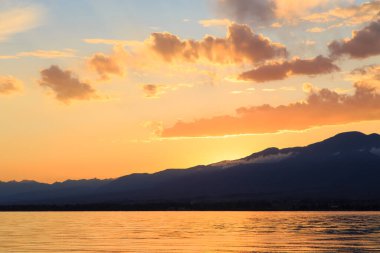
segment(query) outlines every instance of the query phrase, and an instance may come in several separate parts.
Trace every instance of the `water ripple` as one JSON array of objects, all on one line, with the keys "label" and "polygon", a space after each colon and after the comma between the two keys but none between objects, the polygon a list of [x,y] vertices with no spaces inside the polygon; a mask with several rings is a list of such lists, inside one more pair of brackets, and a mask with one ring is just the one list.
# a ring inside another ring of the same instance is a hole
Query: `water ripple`
[{"label": "water ripple", "polygon": [[25,212],[13,213],[0,213],[0,252],[116,252],[229,252],[233,253],[242,252],[343,252],[380,252],[380,212],[43,212],[29,213]]}]

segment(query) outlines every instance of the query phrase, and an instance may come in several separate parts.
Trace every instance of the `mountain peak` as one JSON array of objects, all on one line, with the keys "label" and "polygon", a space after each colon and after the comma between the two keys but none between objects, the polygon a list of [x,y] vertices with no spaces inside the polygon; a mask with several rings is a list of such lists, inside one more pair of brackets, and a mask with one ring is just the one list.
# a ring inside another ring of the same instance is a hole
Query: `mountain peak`
[{"label": "mountain peak", "polygon": [[265,156],[278,154],[280,150],[276,147],[272,147],[265,149],[259,152],[254,153],[242,159],[248,160],[256,158],[260,156]]},{"label": "mountain peak", "polygon": [[366,136],[367,136],[367,135],[361,132],[357,131],[347,131],[349,132],[344,132],[337,134],[334,136],[328,139],[346,138],[344,139],[351,138],[362,138]]},{"label": "mountain peak", "polygon": [[352,145],[354,145],[360,143],[366,143],[372,141],[370,140],[379,139],[380,135],[376,134],[373,134],[367,135],[361,132],[356,131],[352,131],[350,132],[346,132],[340,133],[321,142],[336,142],[340,144],[342,144],[346,143]]},{"label": "mountain peak", "polygon": [[367,135],[363,133],[354,131],[352,132],[346,132],[338,134],[332,137],[316,143],[307,146],[308,151],[314,154],[323,154],[335,152],[354,152],[362,150],[366,150],[368,151],[374,148],[378,148],[380,145],[380,135],[374,134]]}]

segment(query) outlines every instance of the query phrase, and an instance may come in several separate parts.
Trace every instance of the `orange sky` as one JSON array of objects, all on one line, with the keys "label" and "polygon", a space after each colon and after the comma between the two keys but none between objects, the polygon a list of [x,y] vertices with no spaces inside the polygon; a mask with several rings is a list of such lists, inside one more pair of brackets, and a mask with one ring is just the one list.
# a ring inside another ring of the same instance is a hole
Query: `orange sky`
[{"label": "orange sky", "polygon": [[277,0],[258,1],[248,0],[179,1],[175,6],[167,1],[77,1],[73,3],[34,1],[6,1],[0,8],[0,12],[4,19],[0,21],[0,159],[1,181],[30,179],[47,182],[84,178],[109,178],[137,172],[153,172],[167,168],[184,168],[195,165],[242,157],[270,146],[283,147],[305,145],[344,131],[379,132],[380,120],[380,57],[380,23],[379,19],[380,1],[315,0],[306,2]]}]

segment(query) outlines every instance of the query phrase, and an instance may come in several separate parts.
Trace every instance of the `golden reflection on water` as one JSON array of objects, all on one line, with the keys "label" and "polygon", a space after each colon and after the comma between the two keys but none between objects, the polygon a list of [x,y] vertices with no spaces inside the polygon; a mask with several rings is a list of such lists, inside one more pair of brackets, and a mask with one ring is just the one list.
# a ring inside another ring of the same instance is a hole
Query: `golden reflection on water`
[{"label": "golden reflection on water", "polygon": [[29,212],[0,213],[0,252],[155,252],[380,252],[380,212]]}]

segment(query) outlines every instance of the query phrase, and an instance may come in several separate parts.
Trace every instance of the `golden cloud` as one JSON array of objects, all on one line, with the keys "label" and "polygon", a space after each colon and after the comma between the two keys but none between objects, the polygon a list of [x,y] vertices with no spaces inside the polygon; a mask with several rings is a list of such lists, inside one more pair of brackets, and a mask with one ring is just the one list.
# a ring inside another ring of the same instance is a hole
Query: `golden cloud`
[{"label": "golden cloud", "polygon": [[84,42],[90,44],[100,44],[118,46],[128,46],[133,47],[140,46],[144,43],[143,42],[132,40],[124,40],[108,39],[100,38],[96,38],[94,39],[83,39]]},{"label": "golden cloud", "polygon": [[17,56],[22,57],[28,57],[47,58],[64,58],[75,57],[75,50],[71,49],[66,49],[64,50],[38,50],[25,52],[21,52],[17,54]]},{"label": "golden cloud", "polygon": [[12,59],[16,59],[19,57],[12,55],[0,55],[0,59],[3,60]]},{"label": "golden cloud", "polygon": [[185,122],[179,121],[171,127],[167,127],[162,130],[161,137],[194,137],[217,136],[264,133],[271,133],[286,130],[302,130],[313,127],[328,125],[342,124],[367,120],[380,120],[380,94],[376,93],[374,89],[364,86],[354,85],[355,91],[354,95],[340,94],[328,89],[319,89],[309,88],[310,93],[305,101],[275,107],[268,105],[238,108],[235,115],[226,115],[209,118],[198,119],[191,122]]},{"label": "golden cloud", "polygon": [[232,24],[233,22],[228,19],[203,19],[205,20],[200,20],[199,23],[200,24],[205,27],[218,26],[228,26]]},{"label": "golden cloud", "polygon": [[320,27],[315,27],[308,29],[305,31],[312,33],[320,33],[325,31],[327,29]]},{"label": "golden cloud", "polygon": [[352,71],[349,77],[350,80],[354,81],[356,85],[360,86],[364,86],[373,88],[379,91],[380,91],[380,65],[370,65],[364,67],[358,68]]},{"label": "golden cloud", "polygon": [[19,92],[23,89],[23,82],[20,80],[19,80],[12,76],[0,76],[0,94],[3,95],[7,95]]},{"label": "golden cloud", "polygon": [[346,7],[341,7],[335,8],[325,12],[314,13],[303,18],[303,20],[311,22],[320,23],[326,23],[334,21],[338,22],[343,25],[356,25],[360,24],[374,20],[380,11],[380,1],[376,0],[374,1],[366,2],[362,4],[358,5],[353,5]]},{"label": "golden cloud", "polygon": [[14,55],[4,55],[0,56],[0,59],[17,59],[23,57],[29,57],[44,58],[48,59],[53,58],[66,58],[75,57],[75,50],[71,49],[66,49],[62,50],[38,50],[22,52],[18,53]]},{"label": "golden cloud", "polygon": [[172,84],[168,85],[164,84],[143,84],[141,87],[146,98],[158,98],[169,91],[174,91],[180,89],[178,88],[182,88],[187,87],[188,88],[193,86],[191,84],[181,83],[179,84]]},{"label": "golden cloud", "polygon": [[306,1],[294,0],[285,0],[287,1],[279,0],[275,0],[276,7],[275,11],[276,17],[282,19],[289,20],[292,22],[296,22],[299,18],[304,16],[311,12],[313,10],[317,8],[325,7],[329,4],[329,0],[310,0]]},{"label": "golden cloud", "polygon": [[157,98],[162,94],[166,91],[164,90],[168,87],[165,85],[149,84],[145,84],[141,86],[144,93],[144,96],[148,98]]}]

